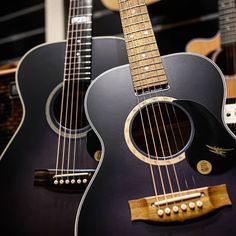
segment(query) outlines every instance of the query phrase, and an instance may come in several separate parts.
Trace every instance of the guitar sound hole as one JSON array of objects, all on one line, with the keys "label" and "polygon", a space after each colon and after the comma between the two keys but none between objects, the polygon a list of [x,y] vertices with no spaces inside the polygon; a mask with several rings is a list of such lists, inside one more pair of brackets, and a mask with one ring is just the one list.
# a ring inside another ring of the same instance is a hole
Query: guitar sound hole
[{"label": "guitar sound hole", "polygon": [[224,75],[235,75],[236,73],[235,61],[236,59],[236,44],[230,43],[232,44],[226,45],[224,46],[217,56],[215,61],[216,63],[222,71]]},{"label": "guitar sound hole", "polygon": [[[189,118],[185,111],[176,105],[172,105],[171,103],[158,102],[150,104],[142,108],[141,112],[137,113],[133,121],[131,130],[134,143],[138,148],[142,152],[148,157],[148,151],[152,158],[156,158],[167,157],[172,156],[181,152],[188,143],[190,139],[191,135],[191,123]],[[143,120],[144,128],[143,130],[142,119]],[[145,142],[145,135],[147,140]]]},{"label": "guitar sound hole", "polygon": [[88,122],[86,118],[84,107],[84,99],[86,91],[91,81],[85,80],[78,81],[65,81],[64,89],[61,84],[54,89],[48,98],[46,110],[47,118],[49,124],[53,129],[55,131],[62,134],[70,135],[74,137],[78,135],[82,134],[90,129]]}]

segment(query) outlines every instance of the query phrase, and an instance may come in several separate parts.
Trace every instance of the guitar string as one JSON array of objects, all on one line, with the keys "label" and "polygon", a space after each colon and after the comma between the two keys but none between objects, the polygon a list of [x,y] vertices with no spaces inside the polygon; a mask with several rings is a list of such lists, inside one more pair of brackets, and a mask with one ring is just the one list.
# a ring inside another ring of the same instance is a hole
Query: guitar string
[{"label": "guitar string", "polygon": [[[149,111],[147,106],[145,104],[144,108],[145,107],[147,115],[149,125],[151,134],[152,141],[154,148],[155,154],[157,158],[157,164],[161,181],[162,185],[163,192],[164,194],[165,199],[166,197],[166,192],[162,175],[162,173],[160,165],[158,165],[158,154],[154,138],[153,130],[152,129],[152,125],[151,123]],[[156,181],[155,181],[153,168],[151,162],[149,163],[150,167],[151,173],[154,189],[156,189]],[[143,116],[142,118],[141,116],[142,121],[142,125],[145,136],[146,136],[145,125],[143,121]],[[158,196],[157,191],[155,192],[157,201],[158,201]],[[139,106],[140,115],[142,116],[142,112],[140,107]],[[151,156],[149,151],[148,156],[151,161]],[[146,147],[147,145],[147,149],[149,149],[149,146],[147,141]],[[142,84],[142,92],[144,92],[144,88]],[[129,9],[133,9],[131,8],[136,6],[134,6],[130,7],[130,5],[129,5]],[[149,88],[148,87],[149,93],[151,92]],[[133,50],[135,51],[135,46]],[[154,114],[153,112],[154,116],[155,116],[155,111]],[[171,182],[168,183],[171,185]],[[131,26],[131,30],[132,32],[132,28]],[[142,79],[141,82],[142,83],[143,83]],[[137,89],[136,92],[137,93],[138,93]],[[159,129],[158,125],[157,128],[158,129]],[[136,4],[139,5],[139,3]],[[141,10],[140,12],[142,12]],[[138,96],[137,97],[138,99]],[[145,99],[145,96],[144,97]]]},{"label": "guitar string", "polygon": [[[155,141],[154,144],[155,146]],[[153,110],[154,111],[154,107]],[[153,105],[153,104],[152,103],[152,105]],[[160,109],[160,111],[161,111],[161,110]],[[156,113],[154,113],[154,114],[155,114]],[[150,120],[149,121],[150,123]],[[157,125],[157,127],[158,127],[158,126]]]},{"label": "guitar string", "polygon": [[[144,125],[144,121],[143,116],[141,111],[140,102],[138,95],[136,96],[137,102],[137,103],[139,106],[139,112],[141,120],[143,131],[144,137],[144,141],[146,146],[147,152],[147,156],[148,154],[149,159],[151,159],[150,154],[147,138],[147,136]],[[158,198],[157,187],[155,183],[155,179],[153,169],[151,163],[149,163],[150,172],[153,184],[154,194],[155,192],[156,201],[158,201]],[[125,10],[126,10],[129,15],[128,9],[130,9],[130,2],[126,0],[119,0],[120,8],[120,9]],[[123,15],[122,11],[120,11],[120,15],[122,20],[121,19],[121,23],[122,23],[126,39],[128,42],[128,35],[125,31],[125,25],[124,20],[122,15]],[[162,184],[163,182],[162,189],[163,187],[163,192],[165,192],[165,189],[163,181]],[[135,89],[135,85],[134,88],[136,95],[138,91]],[[134,54],[135,58],[136,56],[136,51]],[[132,75],[132,70],[130,70],[131,72],[131,77]],[[129,58],[128,56],[129,60],[130,60],[130,55]],[[124,6],[121,5],[124,4]],[[133,43],[132,40],[131,43]],[[128,43],[127,46],[128,48]],[[128,53],[129,55],[129,52]],[[161,179],[162,181],[162,178]]]},{"label": "guitar string", "polygon": [[[149,110],[147,106],[145,106],[148,120],[151,134],[152,141],[155,153],[157,160],[157,164],[158,162],[158,154],[155,141],[154,138],[154,134],[152,128],[152,126],[150,118]],[[168,168],[165,166],[166,168],[167,176],[169,183],[169,185],[171,189],[171,193],[173,193],[173,189],[171,185],[170,177]],[[163,151],[163,147],[162,142],[160,136],[159,126],[157,125],[156,124],[157,131],[159,136],[160,142],[162,149],[162,153]],[[152,103],[152,105],[153,113],[155,121],[157,122],[157,120],[154,107]],[[162,180],[163,180],[161,169],[161,166],[158,165],[159,174]],[[165,198],[166,196],[166,191],[167,190],[163,191]],[[150,88],[148,88],[149,94],[151,93]],[[142,12],[141,8],[140,10],[140,14]],[[136,4],[140,5],[139,2]],[[140,17],[143,19],[143,16]],[[141,90],[144,92],[144,89]],[[149,27],[147,28],[150,28],[150,24]],[[143,83],[142,79],[141,82]],[[146,12],[147,14],[149,13],[147,12]],[[149,157],[150,159],[152,158],[150,157]],[[142,111],[141,112],[142,114]],[[145,127],[144,128],[145,130]],[[162,182],[163,184],[163,181]]]},{"label": "guitar string", "polygon": [[[156,127],[158,135],[160,142],[162,154],[162,156],[165,156],[164,146],[162,140],[161,136],[161,132],[159,128],[160,127],[158,124],[155,109],[153,103],[151,103],[151,106]],[[159,159],[158,155],[158,152],[156,147],[156,143],[154,137],[153,131],[152,128],[153,128],[150,120],[149,110],[147,106],[146,107],[147,114],[148,116],[148,120],[150,125],[150,129],[152,138],[153,146],[154,146],[155,154],[157,162],[157,164]],[[165,168],[169,185],[171,192],[172,197],[173,195],[173,189],[170,176],[169,170],[166,164],[165,167]],[[160,108],[160,103],[161,102],[157,101],[161,118],[162,127],[165,129],[164,123],[162,115],[162,112]],[[149,29],[152,33],[151,34],[152,37],[155,37],[152,31],[152,25],[151,27],[150,22],[149,20],[147,24]],[[150,87],[148,87],[149,97],[150,98],[152,97]],[[149,16],[145,5],[145,13]],[[143,4],[145,4],[144,0],[140,2]],[[161,167],[159,164],[158,170],[162,168]],[[155,82],[152,83],[154,83],[154,87],[156,90]],[[143,19],[143,15],[141,15],[142,20]],[[166,137],[166,141],[168,142],[168,140]],[[164,195],[166,195],[166,192],[164,192]],[[142,12],[141,8],[140,11],[141,12]],[[138,3],[139,5],[139,0]],[[145,82],[145,79],[144,80]]]},{"label": "guitar string", "polygon": [[[78,113],[79,107],[82,109],[81,104],[82,106],[82,102],[80,103],[79,104],[80,92],[80,79],[79,77],[82,65],[82,59],[80,51],[81,51],[82,47],[82,36],[83,28],[83,24],[81,21],[81,24],[79,32],[79,42],[77,37],[78,35],[78,33],[76,35],[76,37],[73,39],[77,42],[72,42],[75,44],[76,52],[74,67],[75,65],[77,69],[77,62],[78,64],[78,74],[76,90],[76,95],[75,114],[75,129],[74,127],[75,135],[73,153],[73,173],[75,173],[76,159],[77,147],[79,151],[78,150],[79,155],[78,158],[79,160],[82,159],[83,154],[82,154],[81,150],[81,145],[80,145],[77,144],[77,131],[78,127],[77,124],[78,119],[81,119],[82,121],[82,116],[78,117]],[[83,10],[84,10],[83,5],[84,2],[82,0],[82,5],[79,4],[79,1],[77,1],[78,12],[79,14],[78,15],[82,17],[84,13]],[[78,24],[77,23],[76,31],[77,33],[78,32]],[[77,46],[79,43],[79,51],[77,51]],[[79,138],[79,144],[80,144],[81,140]],[[80,13],[80,8],[83,11],[81,12]],[[79,55],[76,54],[79,52]],[[78,61],[76,61],[77,60],[78,58]],[[82,128],[82,123],[81,126]]]},{"label": "guitar string", "polygon": [[[73,16],[71,19],[70,23],[72,26],[72,39],[69,46],[70,46],[72,52],[72,56],[73,58],[71,62],[72,67],[71,70],[71,76],[68,81],[68,91],[69,93],[67,94],[69,101],[68,103],[69,107],[68,111],[69,125],[68,123],[69,128],[67,144],[67,180],[69,180],[69,176],[68,176],[70,168],[70,156],[71,152],[72,132],[72,128],[73,114],[74,96],[74,92],[76,69],[75,62],[76,64],[76,50],[77,50],[76,46],[73,41],[74,41],[74,37],[77,37],[77,23],[73,21],[73,18],[76,17],[76,1],[74,1],[72,0],[73,4]],[[68,128],[66,125],[66,129]]]},{"label": "guitar string", "polygon": [[[83,88],[80,89],[81,93],[80,110],[80,127],[83,128],[83,120],[84,102],[84,96],[83,92],[87,89],[84,88],[87,86],[85,80],[80,82],[82,83],[77,85]],[[85,155],[84,154],[84,149],[82,149],[82,138],[80,138],[79,141],[79,147],[78,147],[80,151],[81,156]],[[92,1],[87,1],[85,2],[91,6],[93,5]],[[89,23],[85,22],[86,25],[90,25],[92,30],[92,16],[91,19],[91,24],[87,24]],[[81,36],[82,38],[83,30],[83,25],[82,23],[81,32]],[[85,128],[88,125],[87,118],[85,121]],[[85,9],[83,5],[82,8],[83,6],[82,10],[83,14],[82,14],[83,16],[85,12],[84,11]],[[89,31],[85,33],[87,34],[85,35],[90,34],[91,31]],[[89,76],[91,80],[91,69]],[[91,12],[89,13],[92,13],[92,9],[91,7]],[[85,158],[82,160],[86,160]],[[82,48],[82,43],[81,46]],[[82,63],[82,61],[80,62]],[[82,64],[81,65],[82,68]],[[92,50],[92,47],[91,48]],[[91,65],[90,66],[91,68]],[[84,115],[85,117],[85,114]]]},{"label": "guitar string", "polygon": [[[64,107],[65,89],[66,77],[70,76],[68,75],[66,75],[66,69],[68,65],[68,47],[69,41],[70,23],[72,4],[71,0],[70,2],[69,8],[68,23],[67,37],[66,44],[65,56],[64,71],[64,77],[62,85],[61,105],[60,112],[60,117],[58,135],[57,147],[56,168],[56,176],[58,175],[58,171],[60,158],[61,152],[61,145],[62,127],[62,123]],[[63,160],[62,158],[61,163],[62,168],[60,172],[62,175],[63,173]],[[58,180],[57,176],[56,179],[57,180]]]},{"label": "guitar string", "polygon": [[[173,155],[171,150],[167,133],[161,107],[160,104],[160,102],[157,102],[159,111],[160,112],[161,120],[163,125],[165,136],[167,142],[169,154],[171,156]],[[166,103],[164,101],[165,107],[169,121],[169,122],[176,147],[177,150],[177,143],[173,130],[172,124],[170,118],[169,111],[168,111]],[[156,126],[158,133],[159,140],[161,140],[159,128],[158,129],[159,125],[158,124],[154,106],[152,102],[151,104],[154,116]],[[179,193],[181,190],[179,182],[179,178],[176,171],[175,166],[175,164],[172,164],[172,165],[174,172],[175,179],[177,184],[178,189]],[[147,22],[148,26],[151,30],[153,38],[155,39],[155,36],[152,29],[151,21]],[[169,183],[171,179],[169,172],[170,172],[167,165],[165,165]],[[166,156],[163,146],[162,142],[160,142],[162,151],[163,157]],[[154,81],[153,80],[154,90],[157,90],[156,86]],[[173,192],[172,184],[170,184],[171,191],[172,195],[174,191]],[[159,57],[161,61],[161,58],[159,53],[159,49],[157,47]],[[173,104],[171,102],[172,109],[175,111]],[[174,111],[175,118],[177,119],[176,114]],[[158,96],[158,94],[156,91],[156,96]],[[158,71],[158,68],[155,69]],[[156,42],[155,40],[155,43],[157,46]],[[147,14],[149,13],[147,12],[146,12]],[[143,15],[142,18],[143,20]],[[150,96],[151,98],[151,93]],[[156,63],[155,66],[156,67]],[[156,73],[158,74],[158,72]],[[147,8],[146,9],[147,11]],[[164,71],[164,68],[163,69]]]},{"label": "guitar string", "polygon": [[[152,106],[152,110],[154,115],[155,122],[159,137],[162,150],[162,154],[164,154],[161,156],[165,156],[165,152],[163,146],[160,135],[159,126],[158,124],[156,115],[155,110],[153,103],[150,105]],[[162,111],[160,106],[160,102],[158,100],[157,105],[158,103],[159,113],[160,111],[162,125],[164,129],[165,136],[169,150],[170,154],[171,154],[170,146],[168,142],[168,139],[165,127],[164,119],[163,118]],[[170,187],[171,193],[173,193],[173,189],[169,172],[168,166],[166,165],[165,164],[168,179]],[[152,29],[152,27],[149,22],[149,28]],[[154,81],[154,86],[152,86],[156,89],[157,89],[155,85],[155,83]],[[153,32],[152,35],[154,37],[155,37]],[[156,96],[158,95],[156,92]],[[151,98],[151,93],[150,96]],[[155,140],[154,143],[155,145]],[[147,13],[148,15],[148,12]],[[150,92],[150,89],[149,90]]]},{"label": "guitar string", "polygon": [[[69,134],[68,155],[68,162],[67,164],[68,168],[68,172],[69,174],[70,160],[72,155],[73,157],[72,172],[75,173],[76,149],[77,131],[77,115],[78,103],[77,101],[79,93],[80,75],[80,55],[76,54],[81,51],[81,44],[79,44],[79,51],[77,45],[78,36],[80,33],[80,37],[81,39],[82,25],[81,23],[79,28],[79,22],[74,21],[73,23],[75,26],[75,34],[72,35],[72,40],[71,47],[74,53],[73,57],[73,75],[72,84],[71,101],[70,122]],[[81,14],[80,13],[79,3],[78,0],[74,1],[75,5],[74,6],[74,17],[76,17]],[[75,113],[75,120],[74,117],[74,106],[76,110]],[[73,119],[75,127],[73,129]],[[82,11],[83,9],[83,0],[82,2]],[[73,100],[76,95],[76,101]],[[72,142],[72,138],[73,140],[73,145],[71,145]],[[74,130],[74,134],[73,134],[72,130]],[[71,136],[74,135],[74,138]],[[81,158],[80,155],[79,158]],[[76,88],[76,93],[75,91]],[[73,146],[72,148],[70,147]]]}]

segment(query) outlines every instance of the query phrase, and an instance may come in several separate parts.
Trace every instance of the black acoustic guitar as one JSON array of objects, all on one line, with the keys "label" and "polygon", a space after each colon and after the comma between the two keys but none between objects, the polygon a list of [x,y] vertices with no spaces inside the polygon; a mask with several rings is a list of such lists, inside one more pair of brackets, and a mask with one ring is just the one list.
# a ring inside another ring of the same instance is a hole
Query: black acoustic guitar
[{"label": "black acoustic guitar", "polygon": [[74,223],[79,202],[85,189],[91,178],[97,165],[100,154],[101,146],[99,141],[93,133],[86,119],[84,112],[84,96],[90,81],[104,71],[113,67],[127,63],[127,54],[125,48],[125,42],[121,38],[109,37],[100,37],[92,38],[92,0],[71,0],[70,4],[67,41],[41,45],[33,49],[24,56],[18,66],[16,82],[19,89],[23,108],[23,120],[19,129],[0,163],[1,193],[0,209],[1,213],[0,227],[1,233],[6,235],[39,236],[45,235],[60,236],[74,236]]},{"label": "black acoustic guitar", "polygon": [[225,98],[222,74],[216,65],[207,58],[193,54],[181,53],[160,57],[144,0],[120,0],[120,13],[125,37],[129,60],[129,64],[112,69],[104,73],[94,80],[89,88],[85,99],[86,111],[90,124],[99,137],[103,147],[101,161],[79,205],[76,221],[76,235],[81,236],[119,236],[123,235],[136,236],[180,236],[236,235],[236,227],[232,220],[236,218],[236,141],[222,119],[223,109]]}]

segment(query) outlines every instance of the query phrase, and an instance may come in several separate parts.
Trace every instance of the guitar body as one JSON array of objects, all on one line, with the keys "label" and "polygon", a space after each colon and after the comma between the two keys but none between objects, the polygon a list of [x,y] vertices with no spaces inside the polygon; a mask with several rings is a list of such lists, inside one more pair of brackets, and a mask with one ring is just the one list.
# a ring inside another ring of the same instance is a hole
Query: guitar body
[{"label": "guitar body", "polygon": [[186,50],[184,51],[188,52],[197,53],[205,56],[209,55],[214,52],[220,48],[220,35],[219,33],[214,36],[214,37],[207,39],[202,38],[196,39],[191,40],[186,46]]},{"label": "guitar body", "polygon": [[[46,44],[38,46],[25,55],[21,61],[17,73],[17,82],[23,107],[23,119],[18,129],[14,138],[9,145],[0,163],[0,175],[2,180],[0,185],[1,191],[1,231],[8,235],[15,235],[13,234],[28,236],[56,235],[58,236],[73,235],[76,212],[81,196],[86,185],[83,181],[78,188],[75,183],[70,189],[71,183],[64,188],[60,185],[54,186],[47,171],[54,173],[55,169],[59,134],[56,131],[57,122],[53,125],[54,119],[57,113],[53,102],[63,80],[65,50],[66,42],[60,42],[58,43]],[[127,61],[124,41],[120,38],[110,37],[98,37],[93,39],[92,52],[93,50],[92,65],[92,78],[94,78],[104,71],[115,66],[121,65],[128,62]],[[83,170],[95,169],[97,163],[93,156],[94,152],[89,153],[88,148],[90,144],[100,150],[100,144],[97,138],[94,140],[95,135],[90,135],[91,129],[86,125],[86,132],[81,128],[83,135],[79,135],[71,140],[71,150],[74,143],[77,142],[76,157],[78,161],[75,166]],[[93,138],[91,140],[87,139],[89,135]],[[64,138],[62,134],[61,139]]]},{"label": "guitar body", "polygon": [[[88,120],[100,139],[103,147],[102,158],[93,178],[80,203],[77,215],[76,225],[77,235],[81,236],[90,235],[105,236],[112,235],[116,236],[125,235],[133,236],[186,235],[190,236],[205,235],[236,235],[236,226],[230,223],[236,216],[236,201],[235,180],[236,170],[235,163],[236,141],[228,131],[222,119],[222,108],[224,101],[224,90],[222,74],[208,59],[195,55],[182,53],[161,57],[169,83],[169,89],[138,97],[142,102],[151,98],[171,97],[177,99],[172,101],[172,105],[177,104],[187,112],[192,122],[193,135],[189,142],[184,149],[186,158],[178,160],[174,157],[170,162],[175,160],[175,167],[177,172],[181,189],[186,189],[186,180],[189,189],[220,184],[226,184],[233,206],[224,207],[204,217],[183,222],[167,223],[156,223],[143,220],[131,221],[131,215],[128,201],[141,198],[153,196],[154,192],[150,174],[149,164],[139,159],[139,154],[143,154],[136,141],[136,155],[129,144],[134,142],[134,124],[136,117],[128,118],[137,104],[137,98],[134,94],[128,65],[112,69],[102,74],[92,83],[87,92],[86,99]],[[210,172],[204,174],[204,169],[197,169],[195,164],[202,160],[206,160],[213,165]],[[213,152],[206,145],[214,147],[221,147],[228,150],[225,157]],[[166,192],[171,192],[168,186],[167,173],[164,166],[160,166],[164,183],[166,187]],[[178,191],[176,185],[172,165],[168,166],[174,192]],[[161,183],[158,169],[153,165],[154,173],[156,177],[157,186],[160,190]],[[127,144],[127,135],[132,135],[131,141]],[[151,103],[155,106],[156,100]],[[129,122],[130,126],[126,129]]]},{"label": "guitar body", "polygon": [[[119,5],[118,1],[114,0],[101,0],[101,1],[105,7],[109,9],[110,10],[115,11],[119,11]],[[160,0],[145,0],[145,2],[147,5],[155,3],[159,1]]]}]

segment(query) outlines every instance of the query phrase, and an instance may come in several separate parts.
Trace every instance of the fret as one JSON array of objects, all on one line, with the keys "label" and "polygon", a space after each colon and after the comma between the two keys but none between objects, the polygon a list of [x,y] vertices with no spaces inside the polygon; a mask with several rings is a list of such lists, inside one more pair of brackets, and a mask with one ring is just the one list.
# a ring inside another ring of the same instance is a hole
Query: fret
[{"label": "fret", "polygon": [[92,78],[88,77],[84,77],[80,78],[65,78],[64,81],[69,82],[70,81],[74,81],[85,80],[89,80]]},{"label": "fret", "polygon": [[[146,83],[147,81],[147,84],[151,84],[156,83],[157,78],[155,74],[154,76],[145,77],[145,80],[148,80],[146,81],[142,80],[144,79],[134,80],[133,81],[136,87],[137,86],[141,86],[146,85]],[[165,80],[165,74],[160,74],[158,77],[158,82],[164,82]]]},{"label": "fret", "polygon": [[69,76],[80,75],[89,75],[92,73],[89,71],[81,71],[78,69],[73,68],[69,69],[66,69],[65,71],[65,75],[71,75]]},{"label": "fret", "polygon": [[156,78],[160,76],[158,75],[164,75],[163,73],[159,74],[157,70],[153,70],[153,71],[148,72],[141,74],[143,73],[139,74],[133,75],[133,73],[131,73],[132,75],[133,81],[140,81],[145,80],[152,77],[156,77]]},{"label": "fret", "polygon": [[85,29],[82,28],[80,29],[75,29],[71,30],[74,31],[69,33],[79,32],[92,31],[92,29],[90,28],[83,28]]},{"label": "fret", "polygon": [[148,40],[146,41],[150,40],[147,38],[153,39],[153,35],[148,34],[150,35],[145,35],[141,34],[141,36],[136,36],[139,34],[133,34],[133,38],[131,38],[131,40],[129,36],[129,40],[126,34],[125,36],[125,40],[127,43],[132,42],[134,42],[142,40]]},{"label": "fret", "polygon": [[155,39],[152,38],[151,41],[143,40],[136,41],[138,42],[134,44],[133,42],[129,43],[128,41],[127,43],[127,50],[134,49],[140,47],[150,46],[151,44],[156,45],[156,43]]},{"label": "fret", "polygon": [[129,56],[130,62],[130,63],[142,61],[146,62],[144,61],[148,60],[158,62],[160,62],[161,61],[159,56],[161,56],[155,51],[151,51],[141,54],[131,56],[133,55],[131,55]]},{"label": "fret", "polygon": [[228,17],[224,19],[220,19],[219,22],[219,26],[224,26],[230,24],[235,24],[236,22],[236,17],[232,18],[234,17],[229,17],[231,18]]},{"label": "fret", "polygon": [[155,48],[148,49],[147,47],[147,49],[143,48],[143,50],[133,50],[135,49],[128,50],[128,56],[132,56],[142,54],[146,54],[147,52],[151,52],[156,53],[156,56],[159,56],[159,53],[157,51],[157,45],[155,45]]},{"label": "fret", "polygon": [[236,32],[234,31],[235,32],[230,32],[226,34],[228,35],[224,34],[226,35],[221,35],[221,44],[223,45],[231,43],[234,43],[236,40],[235,41],[236,36]]},{"label": "fret", "polygon": [[[82,72],[80,73],[73,73],[73,76],[88,75],[92,74],[90,73],[92,72]],[[65,76],[72,76],[72,74],[70,73],[65,73]]]},{"label": "fret", "polygon": [[142,35],[148,35],[152,34],[152,30],[149,26],[148,28],[139,29],[135,31],[129,31],[126,29],[124,29],[124,33],[130,38],[128,39],[132,39],[134,38],[133,34],[138,33],[142,33]]},{"label": "fret", "polygon": [[155,67],[157,70],[162,69],[163,69],[163,67],[161,61],[157,62],[153,61],[152,63],[146,63],[146,64],[142,62],[143,63],[136,63],[138,62],[132,63],[130,64],[130,68],[135,71],[137,69],[143,68],[143,67],[147,66],[151,67],[151,66],[155,65]]},{"label": "fret", "polygon": [[148,20],[142,20],[138,22],[134,22],[128,23],[125,25],[123,26],[126,27],[130,27],[134,26],[138,24],[144,24],[150,21]]},{"label": "fret", "polygon": [[228,25],[224,27],[221,27],[221,32],[224,32],[226,34],[231,33],[231,32],[236,30],[236,25],[235,25],[231,24],[233,25]]},{"label": "fret", "polygon": [[64,80],[82,79],[86,78],[90,79],[91,71],[91,64],[92,40],[92,0],[70,0],[70,6],[68,19],[67,38],[64,67]]},{"label": "fret", "polygon": [[157,82],[157,78],[156,76],[152,78],[146,78],[147,82],[144,81],[140,82],[133,82],[134,84],[135,90],[139,91],[142,90],[148,89],[152,87],[156,87],[159,88],[159,86],[164,85],[168,84],[167,83],[166,80],[166,76],[164,76],[166,75],[158,77],[161,79],[158,81]]},{"label": "fret", "polygon": [[138,93],[143,91],[147,89],[151,89],[155,87],[159,87],[167,84],[167,81],[156,42],[151,23],[146,6],[144,0],[127,0],[123,1],[119,0],[120,8],[120,14],[128,56],[130,67],[134,88]]},{"label": "fret", "polygon": [[230,9],[232,8],[225,10],[224,10],[219,13],[219,16],[230,15],[231,14],[235,14],[235,9]]},{"label": "fret", "polygon": [[128,55],[132,55],[130,56],[137,54],[144,54],[148,51],[156,51],[158,49],[156,45],[157,44],[149,44],[151,45],[141,46],[134,49],[129,49],[128,51]]},{"label": "fret", "polygon": [[127,14],[128,15],[120,18],[123,20],[131,18],[138,16],[144,15],[147,13],[145,12],[139,12],[141,13],[131,15],[131,14],[129,15]]},{"label": "fret", "polygon": [[128,7],[126,8],[121,9],[120,11],[123,12],[124,11],[133,9],[134,7],[138,7],[145,6],[145,4],[136,4],[138,5]]},{"label": "fret", "polygon": [[92,8],[94,6],[91,5],[87,5],[89,6],[81,6],[75,7],[71,7],[72,10],[77,9],[81,9]]},{"label": "fret", "polygon": [[[93,37],[90,35],[87,35],[83,36],[79,36],[80,39],[90,39]],[[78,39],[78,37],[68,37],[68,39]]]},{"label": "fret", "polygon": [[150,24],[151,23],[144,22],[140,22],[142,23],[138,23],[131,25],[133,26],[128,25],[124,26],[124,30],[126,33],[127,34],[131,34],[142,31],[148,30],[150,33],[152,28]]},{"label": "fret", "polygon": [[[71,58],[66,58],[64,65],[65,64],[69,64],[69,63],[73,64],[76,58],[77,60],[78,58],[79,57],[69,57]],[[78,59],[80,59],[80,64],[89,64],[93,63],[90,61],[84,60],[86,61],[81,60],[81,58]],[[66,60],[70,60],[70,59],[74,60],[71,62]]]},{"label": "fret", "polygon": [[221,35],[221,44],[223,45],[232,43],[236,42],[236,32],[235,34],[236,28],[236,4],[234,0],[218,0],[219,20],[219,27]]},{"label": "fret", "polygon": [[[76,52],[73,52],[77,54],[77,53],[84,52],[91,52],[92,51],[91,47],[90,49],[79,49],[79,51],[77,47]],[[69,52],[69,51],[68,50],[68,52]]]},{"label": "fret", "polygon": [[[154,65],[149,65],[147,66],[147,65],[136,69],[132,69],[132,76],[135,76],[144,74],[148,75],[148,74],[153,72],[157,73],[158,76],[160,71],[162,75],[164,73],[164,69],[162,68],[158,68]],[[144,68],[149,68],[148,71]]]},{"label": "fret", "polygon": [[[148,15],[144,14],[146,15],[141,15],[134,18],[125,19],[123,25],[123,27],[127,27],[129,25],[133,25],[134,23],[138,24],[136,23],[145,22],[149,22],[149,20]],[[151,27],[151,24],[150,25]]]},{"label": "fret", "polygon": [[69,63],[65,63],[65,71],[68,70],[90,70],[91,68],[91,64],[83,64],[83,65],[79,62],[73,62]]}]

